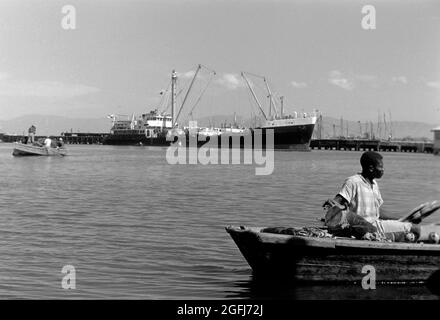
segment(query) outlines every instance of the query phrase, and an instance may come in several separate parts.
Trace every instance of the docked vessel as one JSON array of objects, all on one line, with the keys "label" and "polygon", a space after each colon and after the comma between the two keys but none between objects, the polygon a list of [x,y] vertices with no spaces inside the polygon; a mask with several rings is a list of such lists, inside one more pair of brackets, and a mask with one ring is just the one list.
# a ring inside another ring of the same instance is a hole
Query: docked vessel
[{"label": "docked vessel", "polygon": [[[192,129],[193,135],[197,136],[198,146],[206,144],[217,136],[216,146],[224,147],[223,141],[229,140],[227,144],[230,147],[238,147],[243,148],[248,146],[245,142],[246,136],[250,136],[251,146],[256,147],[293,150],[306,151],[310,151],[310,143],[319,112],[315,111],[308,113],[298,113],[296,112],[292,115],[284,115],[283,97],[280,97],[281,105],[279,111],[271,90],[265,77],[254,75],[261,78],[264,82],[267,92],[266,96],[269,100],[269,109],[268,114],[266,114],[245,72],[242,72],[241,75],[245,81],[264,120],[262,125],[249,128],[200,128],[197,130]],[[268,145],[268,130],[271,130],[273,134],[273,145]],[[244,138],[234,140],[233,136],[239,136]],[[225,135],[233,139],[222,139]],[[262,136],[256,139],[257,134]]]},{"label": "docked vessel", "polygon": [[[200,147],[213,139],[217,139],[217,146],[222,147],[221,138],[226,135],[244,137],[248,134],[252,139],[252,148],[256,140],[256,133],[261,134],[261,147],[268,148],[298,150],[308,150],[316,121],[318,116],[317,112],[288,115],[284,115],[283,100],[281,96],[281,108],[279,113],[274,98],[265,78],[261,77],[264,81],[268,92],[269,104],[269,113],[266,115],[249,80],[244,72],[241,73],[257,104],[264,121],[262,125],[249,128],[228,128],[184,127],[180,127],[177,122],[190,91],[200,69],[202,65],[199,65],[181,105],[176,115],[176,90],[177,74],[173,70],[171,78],[171,115],[156,109],[138,117],[127,118],[122,120],[113,115],[108,116],[113,120],[110,134],[104,138],[103,144],[114,145],[133,145],[166,146],[170,145],[171,141],[177,141],[177,136],[185,134],[186,144],[191,146],[191,138],[196,141],[196,145]],[[248,147],[244,142],[247,138],[242,138],[238,144],[234,144],[232,138],[227,147]],[[267,130],[273,131],[273,145],[266,144]],[[200,101],[201,95],[197,100],[196,104]],[[190,110],[191,115],[195,106]]]},{"label": "docked vessel", "polygon": [[[255,147],[256,137],[257,134],[261,134],[261,147],[266,148],[268,147],[267,134],[268,130],[273,130],[273,148],[278,149],[282,149],[306,151],[310,150],[309,147],[317,117],[315,113],[304,114],[300,117],[294,116],[275,118],[265,121],[264,125],[259,127],[251,128],[240,131],[219,130],[219,136],[218,145],[222,147],[221,139],[221,135],[233,136],[245,136],[250,134],[252,138],[252,146]],[[241,139],[239,144],[236,145],[242,148],[245,146],[244,139]],[[230,147],[235,145],[229,143]]]},{"label": "docked vessel", "polygon": [[261,77],[267,90],[267,96],[269,99],[269,114],[267,117],[245,73],[243,71],[241,74],[244,79],[256,102],[261,113],[265,120],[264,124],[261,128],[264,136],[268,129],[273,130],[274,138],[274,148],[278,149],[309,150],[309,146],[317,119],[317,112],[313,112],[309,114],[305,113],[299,114],[296,112],[292,115],[285,116],[284,113],[283,97],[280,97],[281,106],[280,107],[280,113],[277,109],[275,100],[271,90],[265,77]]},{"label": "docked vessel", "polygon": [[109,116],[113,121],[111,130],[109,135],[104,138],[103,144],[112,145],[141,145],[164,146],[169,145],[170,142],[166,140],[168,130],[172,128],[172,119],[170,115],[161,113],[156,109],[137,118],[133,116],[131,120],[123,119],[118,119],[118,116],[112,115]]},{"label": "docked vessel", "polygon": [[[300,117],[291,116],[279,118],[275,118],[265,121],[264,125],[253,128],[201,128],[193,129],[193,139],[197,139],[197,144],[199,147],[206,144],[213,139],[217,139],[216,145],[220,147],[225,147],[224,141],[228,141],[224,137],[232,137],[227,144],[228,147],[238,147],[242,148],[246,147],[245,140],[248,135],[252,138],[249,139],[251,147],[256,147],[256,141],[262,141],[259,145],[263,148],[270,147],[267,140],[268,130],[273,130],[273,149],[280,149],[306,151],[310,151],[310,143],[317,117],[315,112],[310,114],[305,114]],[[192,144],[188,141],[190,136],[187,132],[187,142],[190,146]],[[255,138],[258,134],[262,137]],[[235,140],[234,137],[241,137]],[[187,131],[191,132],[191,128]]]}]

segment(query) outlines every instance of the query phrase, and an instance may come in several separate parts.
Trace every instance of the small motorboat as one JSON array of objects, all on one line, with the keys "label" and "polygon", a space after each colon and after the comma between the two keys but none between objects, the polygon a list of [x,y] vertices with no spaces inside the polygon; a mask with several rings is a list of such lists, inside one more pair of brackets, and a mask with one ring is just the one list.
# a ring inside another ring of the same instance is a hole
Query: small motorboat
[{"label": "small motorboat", "polygon": [[63,156],[67,155],[67,149],[64,147],[58,147],[54,148],[52,147],[48,148],[44,146],[41,146],[33,144],[26,144],[15,142],[13,150],[13,156]]},{"label": "small motorboat", "polygon": [[428,282],[433,279],[439,279],[440,267],[440,244],[430,243],[357,240],[353,238],[336,237],[328,233],[326,229],[318,227],[292,228],[266,228],[237,226],[230,226],[226,229],[253,270],[254,274],[266,277],[279,277],[300,282],[345,283],[360,283],[366,275],[366,270],[375,269],[376,282],[387,283],[421,283]]}]

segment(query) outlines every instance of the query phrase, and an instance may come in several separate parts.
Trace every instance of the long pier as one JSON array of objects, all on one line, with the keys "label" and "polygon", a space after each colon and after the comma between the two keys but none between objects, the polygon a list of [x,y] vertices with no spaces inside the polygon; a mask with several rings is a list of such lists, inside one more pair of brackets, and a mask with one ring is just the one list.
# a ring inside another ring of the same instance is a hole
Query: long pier
[{"label": "long pier", "polygon": [[352,150],[359,151],[379,151],[402,152],[433,153],[433,142],[415,141],[385,141],[379,140],[357,139],[312,139],[310,145],[310,149],[327,150],[344,150],[348,151]]},{"label": "long pier", "polygon": [[[60,135],[49,135],[50,138],[57,139],[62,138],[65,144],[102,144],[103,138],[109,134],[105,133],[72,133],[64,133]],[[4,142],[17,142],[22,140],[27,136],[20,135],[16,135],[0,134],[0,140]],[[35,136],[35,140],[44,139],[48,136]]]},{"label": "long pier", "polygon": [[[428,153],[433,153],[434,146],[432,142],[418,141],[390,141],[380,140],[358,139],[339,139],[312,139],[310,143],[310,148],[320,150],[343,150],[348,151],[352,150],[359,151],[365,151],[369,150],[376,151],[403,152]],[[107,133],[73,133],[69,132],[56,136],[51,136],[49,137],[57,139],[61,137],[66,144],[102,144],[103,139],[109,134]],[[22,140],[25,136],[21,135],[12,135],[0,134],[0,139],[4,142],[14,142]],[[45,136],[35,136],[36,140],[47,137]]]}]

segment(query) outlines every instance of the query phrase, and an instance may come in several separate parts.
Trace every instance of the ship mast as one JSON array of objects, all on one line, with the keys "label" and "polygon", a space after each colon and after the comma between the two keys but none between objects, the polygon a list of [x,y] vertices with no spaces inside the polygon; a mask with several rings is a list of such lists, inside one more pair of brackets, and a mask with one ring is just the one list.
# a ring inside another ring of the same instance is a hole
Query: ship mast
[{"label": "ship mast", "polygon": [[393,134],[392,123],[391,116],[391,112],[389,109],[389,121],[390,133],[389,137],[391,137],[392,139]]},{"label": "ship mast", "polygon": [[177,80],[177,75],[175,71],[175,70],[172,71],[171,84],[171,117],[172,119],[171,124],[173,128],[174,126],[174,120],[175,122],[174,116],[176,100],[176,95],[175,88]]},{"label": "ship mast", "polygon": [[267,117],[263,110],[259,101],[247,78],[244,73],[245,72],[241,72],[241,75],[244,79],[252,94],[261,112],[265,119],[266,121],[267,119]]},{"label": "ship mast", "polygon": [[281,112],[280,110],[281,114],[281,118],[285,117],[284,116],[284,96],[282,96],[280,97],[281,107]]},{"label": "ship mast", "polygon": [[275,112],[275,119],[278,116],[275,102],[273,98],[273,96],[266,79],[267,78],[263,77],[264,82],[269,94],[270,103],[269,112],[269,116],[271,116],[271,113],[272,105]]}]

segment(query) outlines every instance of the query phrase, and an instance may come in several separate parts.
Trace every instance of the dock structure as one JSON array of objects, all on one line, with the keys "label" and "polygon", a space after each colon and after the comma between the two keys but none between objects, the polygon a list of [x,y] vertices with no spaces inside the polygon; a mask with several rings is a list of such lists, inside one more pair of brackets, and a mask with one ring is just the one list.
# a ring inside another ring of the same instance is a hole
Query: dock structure
[{"label": "dock structure", "polygon": [[433,152],[434,155],[440,155],[440,126],[437,127],[431,130],[434,134]]},{"label": "dock structure", "polygon": [[[57,139],[62,138],[65,144],[102,144],[103,139],[109,134],[105,133],[78,133],[66,132],[59,135],[53,135],[35,136],[35,140],[44,139],[48,136],[53,139]],[[9,143],[22,141],[27,135],[18,135],[0,134],[0,139],[4,142],[9,142]]]},{"label": "dock structure", "polygon": [[[431,130],[434,132],[434,142],[418,141],[406,141],[363,139],[340,139],[336,138],[330,139],[312,139],[310,143],[310,149],[321,150],[334,150],[357,151],[378,151],[401,152],[426,153],[440,154],[440,126]],[[77,133],[67,132],[57,136],[51,135],[50,137],[54,139],[62,138],[65,144],[101,144],[108,133]],[[0,139],[4,142],[17,142],[22,140],[26,136],[20,135],[14,135],[0,134]],[[45,138],[48,136],[36,136],[35,139]]]},{"label": "dock structure", "polygon": [[[364,139],[312,139],[310,145],[310,149],[326,150],[369,151],[367,150],[376,151],[405,152],[429,153],[433,153],[434,144],[430,142],[420,141],[388,141]],[[440,128],[439,130],[439,136],[440,134]]]},{"label": "dock structure", "polygon": [[62,133],[62,137],[65,143],[70,144],[102,144],[103,140],[108,134],[104,133],[77,133],[65,132],[67,133]]}]

